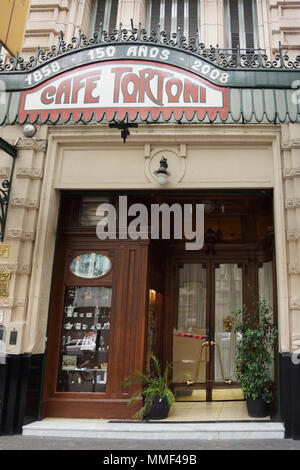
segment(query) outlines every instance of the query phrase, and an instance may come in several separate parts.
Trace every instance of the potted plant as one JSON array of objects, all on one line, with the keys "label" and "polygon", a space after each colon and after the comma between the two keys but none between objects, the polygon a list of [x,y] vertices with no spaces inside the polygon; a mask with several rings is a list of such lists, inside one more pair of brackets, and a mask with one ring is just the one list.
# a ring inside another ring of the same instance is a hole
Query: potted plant
[{"label": "potted plant", "polygon": [[141,371],[135,370],[132,375],[125,379],[123,386],[126,389],[136,384],[141,384],[143,388],[132,396],[128,404],[129,407],[143,398],[143,407],[136,413],[136,417],[143,417],[147,419],[163,419],[167,417],[170,409],[175,404],[175,397],[170,387],[171,383],[171,370],[172,366],[169,364],[166,365],[164,372],[162,372],[160,364],[157,358],[153,355],[151,355],[152,367],[152,373],[149,377]]},{"label": "potted plant", "polygon": [[273,311],[272,307],[265,302],[254,298],[252,312],[249,312],[246,306],[241,310],[233,314],[234,318],[234,330],[236,334],[236,376],[241,386],[247,405],[248,413],[250,417],[263,417],[268,416],[270,404],[273,398],[273,385],[270,374],[270,369],[273,363],[274,349],[274,342],[277,337],[277,329],[274,324]]}]

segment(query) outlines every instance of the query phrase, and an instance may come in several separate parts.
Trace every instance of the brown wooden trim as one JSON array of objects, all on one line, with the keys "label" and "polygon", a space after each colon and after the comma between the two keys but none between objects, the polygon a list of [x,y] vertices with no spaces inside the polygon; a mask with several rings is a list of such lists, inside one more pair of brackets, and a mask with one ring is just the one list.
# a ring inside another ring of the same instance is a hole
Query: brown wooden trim
[{"label": "brown wooden trim", "polygon": [[55,398],[47,399],[43,404],[43,417],[71,418],[83,418],[90,419],[94,418],[113,419],[131,419],[135,418],[135,415],[142,405],[141,401],[132,406],[128,407],[128,399],[101,399],[93,397],[93,399],[86,399],[82,397],[79,398],[77,393],[77,396],[73,398],[69,398],[59,399]]},{"label": "brown wooden trim", "polygon": [[[169,316],[167,324],[172,325],[172,316],[177,315],[178,309],[178,268],[175,277],[170,273],[170,267],[173,265],[179,266],[185,263],[199,263],[206,266],[206,323],[208,330],[209,341],[214,341],[215,329],[215,269],[221,264],[237,264],[242,270],[242,304],[244,304],[250,309],[253,301],[248,286],[249,282],[253,287],[254,294],[258,295],[258,271],[259,263],[257,260],[259,254],[261,259],[268,258],[268,254],[262,251],[258,251],[258,246],[250,245],[252,250],[249,250],[249,245],[244,246],[242,257],[240,252],[232,252],[230,257],[220,250],[219,255],[205,257],[202,253],[192,254],[180,251],[169,252],[169,258],[168,265],[169,267],[167,279],[166,298],[172,297],[166,308]],[[207,363],[207,381],[205,385],[207,393],[207,400],[212,400],[212,388],[220,386],[214,380],[214,368],[215,348],[209,347],[209,363]],[[203,388],[203,384],[197,384],[188,387],[191,389]],[[173,348],[170,341],[168,348],[169,358],[172,353]],[[180,388],[185,387],[181,384],[176,384],[176,388]],[[273,275],[273,281],[276,288],[276,282]]]},{"label": "brown wooden trim", "polygon": [[[59,238],[55,263],[53,288],[50,315],[43,399],[42,416],[87,417],[95,417],[99,411],[102,417],[110,418],[115,417],[132,417],[133,409],[127,410],[128,394],[122,387],[123,380],[136,369],[143,369],[144,363],[146,332],[146,301],[147,297],[148,243],[116,243],[96,241],[91,237],[85,236],[83,241],[81,236],[77,234],[72,236]],[[57,376],[63,312],[66,286],[112,286],[111,321],[107,374],[106,393],[88,393],[60,392],[56,391]],[[112,269],[106,276],[94,279],[81,279],[71,273],[69,269],[69,263],[73,256],[88,251],[94,251],[98,253],[107,254],[113,264]]]}]

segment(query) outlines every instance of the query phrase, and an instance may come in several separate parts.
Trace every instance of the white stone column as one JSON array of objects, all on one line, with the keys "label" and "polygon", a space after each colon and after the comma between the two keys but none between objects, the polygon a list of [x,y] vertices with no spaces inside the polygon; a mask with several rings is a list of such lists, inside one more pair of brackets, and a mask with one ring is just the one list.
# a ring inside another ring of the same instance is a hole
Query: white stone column
[{"label": "white stone column", "polygon": [[[18,354],[23,353],[23,336],[28,316],[27,310],[29,294],[29,289],[32,267],[32,257],[36,233],[36,226],[40,201],[40,195],[47,142],[44,136],[43,129],[39,128],[33,139],[24,138],[21,126],[14,125],[1,129],[1,136],[12,145],[16,146],[18,153],[16,160],[10,195],[5,231],[4,244],[8,246],[8,257],[0,256],[0,273],[11,273],[8,285],[8,295],[0,298],[0,308],[3,312],[3,323],[9,333],[10,329],[17,331],[17,345],[10,346],[7,334],[6,352],[10,354]],[[6,166],[11,167],[12,162],[6,157],[5,167],[1,169],[2,174]]]},{"label": "white stone column", "polygon": [[200,32],[201,40],[208,48],[211,45],[215,46],[218,44],[220,48],[226,47],[225,42],[225,15],[224,2],[219,0],[205,0],[201,2],[200,18],[201,24]]},{"label": "white stone column", "polygon": [[286,224],[287,254],[288,258],[287,262],[289,293],[290,325],[290,333],[291,353],[300,347],[300,124],[287,124],[282,127],[283,174],[286,218]]},{"label": "white stone column", "polygon": [[143,27],[145,27],[146,15],[146,0],[120,0],[119,3],[118,13],[117,20],[117,27],[121,22],[123,27],[131,29],[131,20],[132,18],[134,27],[138,27],[140,21]]}]

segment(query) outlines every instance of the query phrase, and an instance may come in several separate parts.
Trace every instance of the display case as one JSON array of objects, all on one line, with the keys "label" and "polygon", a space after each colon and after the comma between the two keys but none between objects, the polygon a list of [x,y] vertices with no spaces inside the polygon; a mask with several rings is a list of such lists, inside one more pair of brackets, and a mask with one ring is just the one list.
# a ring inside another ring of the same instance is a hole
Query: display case
[{"label": "display case", "polygon": [[71,287],[66,287],[63,318],[59,364],[57,387],[57,391],[82,392],[106,392],[108,356],[109,350],[110,317],[111,303],[111,287],[105,287],[73,286]]}]

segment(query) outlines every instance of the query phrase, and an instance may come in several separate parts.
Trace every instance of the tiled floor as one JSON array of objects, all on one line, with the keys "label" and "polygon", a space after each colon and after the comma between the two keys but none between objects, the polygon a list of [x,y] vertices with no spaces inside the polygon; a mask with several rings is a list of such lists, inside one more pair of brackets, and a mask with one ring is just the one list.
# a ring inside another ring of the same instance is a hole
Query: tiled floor
[{"label": "tiled floor", "polygon": [[[249,417],[247,410],[245,401],[217,401],[213,402],[176,402],[173,408],[170,410],[168,418],[164,420],[160,420],[160,422],[165,421],[181,422],[198,421],[248,421],[261,420],[265,421],[270,419],[269,417],[256,419]],[[90,419],[87,421],[98,423],[99,421],[108,422],[111,420],[99,419]],[[58,421],[58,418],[46,418],[42,421]],[[86,419],[73,419],[73,422],[86,422]],[[65,419],[61,419],[62,422]]]},{"label": "tiled floor", "polygon": [[[164,421],[236,421],[241,421],[254,420],[248,416],[248,414],[245,401],[219,401],[214,402],[177,402],[171,410],[170,410],[168,418]],[[263,420],[269,420],[269,418],[260,418]]]}]

